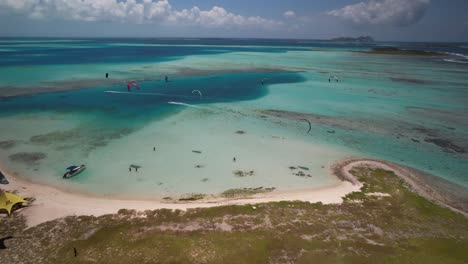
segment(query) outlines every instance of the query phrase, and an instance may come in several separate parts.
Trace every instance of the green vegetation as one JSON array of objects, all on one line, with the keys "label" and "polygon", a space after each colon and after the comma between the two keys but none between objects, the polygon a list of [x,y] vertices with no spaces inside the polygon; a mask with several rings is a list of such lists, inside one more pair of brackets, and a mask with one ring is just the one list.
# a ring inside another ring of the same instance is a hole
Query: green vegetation
[{"label": "green vegetation", "polygon": [[[238,206],[225,206],[184,211],[160,210],[140,212],[121,209],[118,214],[98,217],[76,216],[56,220],[26,229],[21,214],[0,218],[0,237],[11,235],[18,237],[6,241],[8,249],[0,250],[1,263],[300,263],[465,263],[468,258],[468,219],[461,215],[439,206],[411,192],[403,181],[391,172],[378,169],[357,168],[352,172],[364,185],[360,191],[347,195],[341,205],[324,205],[320,203],[283,202]],[[74,257],[73,247],[77,249],[78,256]]]},{"label": "green vegetation", "polygon": [[178,199],[180,201],[193,201],[200,200],[206,197],[206,194],[196,193],[192,193],[194,194],[190,194],[185,196]]},{"label": "green vegetation", "polygon": [[245,188],[231,189],[227,190],[222,193],[221,194],[222,197],[229,198],[239,198],[248,197],[257,194],[261,193],[265,193],[273,191],[275,189],[274,187],[268,188],[259,187],[257,188]]}]

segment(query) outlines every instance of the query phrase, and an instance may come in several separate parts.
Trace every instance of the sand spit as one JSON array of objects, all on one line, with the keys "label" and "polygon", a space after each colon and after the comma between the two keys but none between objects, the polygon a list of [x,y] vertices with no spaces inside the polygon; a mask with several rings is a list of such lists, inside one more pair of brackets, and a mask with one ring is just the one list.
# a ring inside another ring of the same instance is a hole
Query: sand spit
[{"label": "sand spit", "polygon": [[413,191],[431,201],[464,215],[468,217],[468,193],[465,188],[454,184],[444,179],[416,169],[401,165],[385,161],[370,159],[349,159],[335,164],[332,169],[334,175],[343,180],[349,181],[354,183],[358,183],[358,181],[349,171],[354,167],[367,166],[365,167],[376,168],[392,171],[406,182]]}]

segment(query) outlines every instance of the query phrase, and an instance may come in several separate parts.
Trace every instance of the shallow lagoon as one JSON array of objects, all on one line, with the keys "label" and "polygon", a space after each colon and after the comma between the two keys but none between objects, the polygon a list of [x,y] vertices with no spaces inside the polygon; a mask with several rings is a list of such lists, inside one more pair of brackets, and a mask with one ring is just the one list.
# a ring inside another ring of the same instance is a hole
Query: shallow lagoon
[{"label": "shallow lagoon", "polygon": [[[468,155],[468,134],[467,108],[468,94],[467,65],[445,61],[443,57],[420,57],[364,54],[352,51],[370,48],[365,46],[316,43],[300,45],[296,43],[205,43],[176,41],[178,43],[111,40],[56,42],[39,41],[27,44],[10,40],[0,43],[3,57],[0,70],[0,93],[15,89],[28,89],[28,95],[0,99],[0,120],[2,127],[0,134],[0,159],[8,170],[34,181],[95,194],[131,197],[155,198],[184,193],[218,193],[230,188],[249,187],[273,187],[283,190],[326,187],[337,183],[328,173],[329,165],[341,159],[352,156],[363,156],[389,160],[414,167],[467,187]],[[86,163],[89,167],[82,175],[69,181],[61,180],[63,171],[68,165]],[[139,80],[141,94],[106,94],[107,90],[126,92],[127,80]],[[296,176],[290,166],[304,166],[309,177]],[[253,176],[238,177],[233,174],[237,170],[254,172]],[[307,135],[308,126],[297,114],[311,121],[312,131]],[[341,82],[327,82],[330,74],[339,76]],[[142,166],[138,172],[128,172],[131,164]],[[19,161],[10,155],[29,153]],[[37,94],[54,88],[61,92]],[[47,157],[39,158],[30,153],[45,153]],[[203,97],[191,93],[195,89],[201,90]],[[162,81],[165,75],[170,75],[170,83]],[[104,78],[105,71],[110,73],[110,80]],[[176,101],[187,105],[167,104]],[[285,111],[275,113],[267,110]]]}]

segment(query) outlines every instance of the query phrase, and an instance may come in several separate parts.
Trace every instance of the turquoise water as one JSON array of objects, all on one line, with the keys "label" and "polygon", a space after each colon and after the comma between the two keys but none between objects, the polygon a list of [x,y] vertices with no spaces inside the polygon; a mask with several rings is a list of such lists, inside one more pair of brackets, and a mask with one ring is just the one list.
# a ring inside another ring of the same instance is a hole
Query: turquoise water
[{"label": "turquoise water", "polygon": [[[1,39],[0,44],[0,161],[8,170],[33,181],[93,194],[154,198],[193,192],[218,193],[230,188],[247,187],[275,187],[280,190],[327,187],[338,183],[329,173],[330,164],[347,157],[370,157],[392,161],[417,168],[468,188],[468,81],[465,46],[457,44],[442,47],[428,43],[378,43],[373,45],[324,42],[305,42],[281,40],[199,40],[104,39],[66,40],[42,39]],[[365,54],[357,51],[370,49],[376,45],[429,50],[451,53],[446,56],[427,57]],[[66,166],[87,163],[88,169],[78,177],[66,181],[61,178]],[[304,166],[309,177],[297,177],[289,166]],[[127,81],[137,81],[141,89],[127,94]],[[237,170],[254,172],[253,176],[237,177],[233,174]],[[142,166],[138,172],[127,170],[131,164]],[[328,82],[329,75],[337,75],[340,82]],[[307,133],[308,125],[302,118],[311,120],[311,132]],[[192,93],[196,89],[204,94]],[[166,74],[170,81],[164,82]]]}]

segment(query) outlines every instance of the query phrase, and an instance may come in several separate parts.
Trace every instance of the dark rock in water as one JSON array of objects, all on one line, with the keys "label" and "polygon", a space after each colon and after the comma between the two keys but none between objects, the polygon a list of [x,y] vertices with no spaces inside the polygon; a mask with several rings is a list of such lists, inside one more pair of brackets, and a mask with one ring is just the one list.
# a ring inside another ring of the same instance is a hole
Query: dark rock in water
[{"label": "dark rock in water", "polygon": [[162,199],[167,200],[172,200],[172,198],[170,197],[165,197]]},{"label": "dark rock in water", "polygon": [[1,141],[0,144],[0,148],[3,149],[9,149],[15,146],[17,142],[18,141],[12,140],[9,140],[5,141]]},{"label": "dark rock in water", "polygon": [[290,166],[289,169],[293,170],[298,169],[296,167],[292,166]]},{"label": "dark rock in water", "polygon": [[438,131],[434,129],[424,128],[426,127],[416,127],[412,129],[428,136],[433,137],[437,137],[438,133]]},{"label": "dark rock in water", "polygon": [[335,130],[328,130],[327,133],[335,134]]},{"label": "dark rock in water", "polygon": [[201,164],[197,165],[196,164],[195,168],[203,168],[205,166],[203,165],[199,165]]},{"label": "dark rock in water", "polygon": [[414,142],[419,143],[420,141],[416,139],[412,138],[411,140]]},{"label": "dark rock in water", "polygon": [[207,178],[204,178],[200,181],[205,182],[206,182],[210,179]]},{"label": "dark rock in water", "polygon": [[206,197],[206,196],[207,195],[203,194],[193,193],[195,194],[191,194],[185,197],[180,198],[177,200],[182,201],[194,201],[202,199]]},{"label": "dark rock in water", "polygon": [[255,188],[252,189],[254,190],[258,190],[263,189],[263,186]]},{"label": "dark rock in water", "polygon": [[307,167],[299,166],[297,167],[303,170],[309,170],[309,168]]},{"label": "dark rock in water", "polygon": [[234,133],[238,134],[244,134],[247,132],[240,130],[239,130]]},{"label": "dark rock in water", "polygon": [[466,151],[464,148],[457,145],[448,140],[444,139],[436,138],[426,138],[425,141],[431,143],[432,143],[447,150],[454,151],[458,153],[466,153]]},{"label": "dark rock in water", "polygon": [[202,152],[203,151],[193,150],[191,151],[194,153],[201,154]]},{"label": "dark rock in water", "polygon": [[141,168],[141,166],[133,164],[132,165],[131,163],[130,168],[135,168],[136,169]]},{"label": "dark rock in water", "polygon": [[20,153],[13,154],[9,156],[10,160],[27,164],[35,164],[39,161],[47,157],[48,156],[44,153],[40,152],[18,152]]},{"label": "dark rock in water", "polygon": [[294,173],[294,175],[302,177],[306,177],[306,175],[303,171],[299,171],[296,173]]},{"label": "dark rock in water", "polygon": [[241,177],[248,176],[252,176],[254,175],[254,171],[253,170],[249,171],[242,171],[238,170],[233,172],[235,176]]}]

